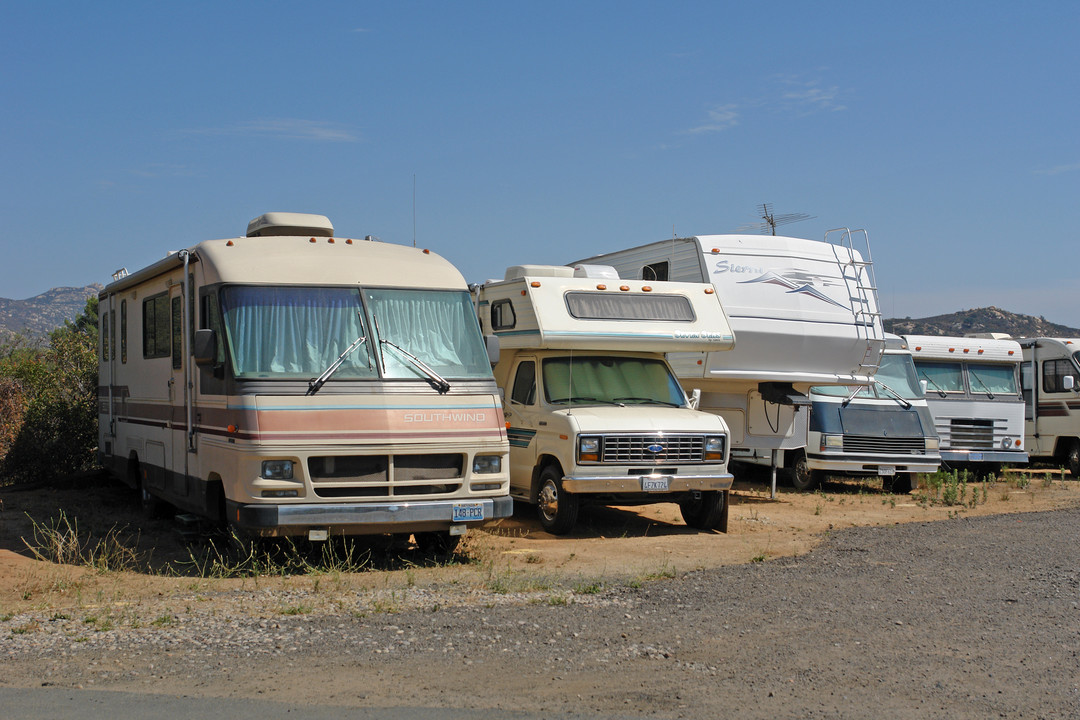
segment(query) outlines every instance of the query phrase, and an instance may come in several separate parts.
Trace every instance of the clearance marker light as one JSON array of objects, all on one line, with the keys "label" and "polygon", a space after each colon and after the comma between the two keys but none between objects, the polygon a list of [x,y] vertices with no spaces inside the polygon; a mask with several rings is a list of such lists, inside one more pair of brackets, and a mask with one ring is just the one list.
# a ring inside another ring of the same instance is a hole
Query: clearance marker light
[{"label": "clearance marker light", "polygon": [[1014,353],[1014,351],[1013,350],[1009,350],[1008,353],[1009,355],[1013,355]]},{"label": "clearance marker light", "polygon": [[329,244],[333,244],[335,243],[335,239],[331,237],[332,238],[328,238],[328,242]]},{"label": "clearance marker light", "polygon": [[607,288],[608,287],[604,284],[599,284],[596,286],[597,290],[606,290]]},{"label": "clearance marker light", "polygon": [[711,249],[712,254],[719,254],[720,250],[719,249],[714,247],[714,248]]},{"label": "clearance marker light", "polygon": [[531,287],[537,288],[541,287],[541,283],[538,281],[533,281],[530,283]]},{"label": "clearance marker light", "polygon": [[425,248],[422,252],[425,254],[430,254],[430,250]]},{"label": "clearance marker light", "polygon": [[228,247],[232,247],[234,244],[235,243],[231,240],[229,240],[226,242],[226,246]]},{"label": "clearance marker light", "polygon": [[969,350],[968,348],[964,348],[963,351],[965,354],[969,352]]},{"label": "clearance marker light", "polygon": [[227,432],[232,433],[236,433],[238,430],[237,426],[231,424],[227,426]]},{"label": "clearance marker light", "polygon": [[643,292],[651,292],[652,290],[651,286],[643,286],[642,289]]},{"label": "clearance marker light", "polygon": [[623,285],[619,287],[621,291],[628,291],[630,290],[629,286]]},{"label": "clearance marker light", "polygon": [[978,351],[978,354],[980,354],[984,353],[984,349],[980,348]]},{"label": "clearance marker light", "polygon": [[705,294],[712,294],[714,293],[714,289],[712,287],[708,287],[704,289]]},{"label": "clearance marker light", "polygon": [[313,244],[317,242],[316,238],[312,237],[309,240],[309,242]]}]

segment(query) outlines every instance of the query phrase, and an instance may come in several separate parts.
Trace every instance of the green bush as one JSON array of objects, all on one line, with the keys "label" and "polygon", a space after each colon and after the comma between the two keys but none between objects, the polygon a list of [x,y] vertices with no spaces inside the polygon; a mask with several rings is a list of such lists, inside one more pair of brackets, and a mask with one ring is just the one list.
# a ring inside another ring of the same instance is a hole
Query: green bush
[{"label": "green bush", "polygon": [[4,420],[0,428],[0,477],[7,483],[46,481],[94,467],[97,438],[97,346],[98,332],[97,297],[90,297],[81,316],[50,333],[47,345],[37,344],[23,336],[0,348],[0,407]]}]

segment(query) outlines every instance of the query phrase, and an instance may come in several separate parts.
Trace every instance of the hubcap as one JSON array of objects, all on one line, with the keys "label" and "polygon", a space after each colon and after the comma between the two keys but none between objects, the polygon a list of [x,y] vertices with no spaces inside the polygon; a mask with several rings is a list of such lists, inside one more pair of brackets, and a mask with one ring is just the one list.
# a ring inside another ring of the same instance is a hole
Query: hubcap
[{"label": "hubcap", "polygon": [[544,485],[541,490],[538,497],[538,504],[541,511],[546,519],[550,520],[554,519],[558,511],[558,493],[556,487],[550,482]]}]

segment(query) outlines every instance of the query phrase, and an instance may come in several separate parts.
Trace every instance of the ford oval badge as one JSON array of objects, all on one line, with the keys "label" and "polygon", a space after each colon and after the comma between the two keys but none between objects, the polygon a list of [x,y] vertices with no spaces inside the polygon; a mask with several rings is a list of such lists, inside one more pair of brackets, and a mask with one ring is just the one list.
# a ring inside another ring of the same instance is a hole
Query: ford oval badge
[{"label": "ford oval badge", "polygon": [[653,444],[646,447],[646,450],[654,454],[663,452],[664,448],[662,445],[657,444]]}]

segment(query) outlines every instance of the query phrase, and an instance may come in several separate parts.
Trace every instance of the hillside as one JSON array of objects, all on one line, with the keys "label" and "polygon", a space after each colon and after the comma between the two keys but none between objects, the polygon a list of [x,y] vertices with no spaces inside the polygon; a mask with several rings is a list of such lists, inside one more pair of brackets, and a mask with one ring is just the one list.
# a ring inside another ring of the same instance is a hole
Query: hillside
[{"label": "hillside", "polygon": [[970,333],[1005,333],[1014,337],[1080,337],[1080,329],[1048,322],[1044,318],[1012,313],[992,306],[918,319],[907,318],[899,319],[885,319],[883,323],[886,331],[898,334],[937,335],[961,336]]},{"label": "hillside", "polygon": [[25,300],[14,300],[0,297],[0,341],[5,340],[14,334],[24,332],[36,337],[45,335],[52,330],[63,325],[65,320],[75,320],[85,308],[87,298],[96,294],[104,287],[98,283],[82,287],[66,287],[54,288],[39,295]]}]

